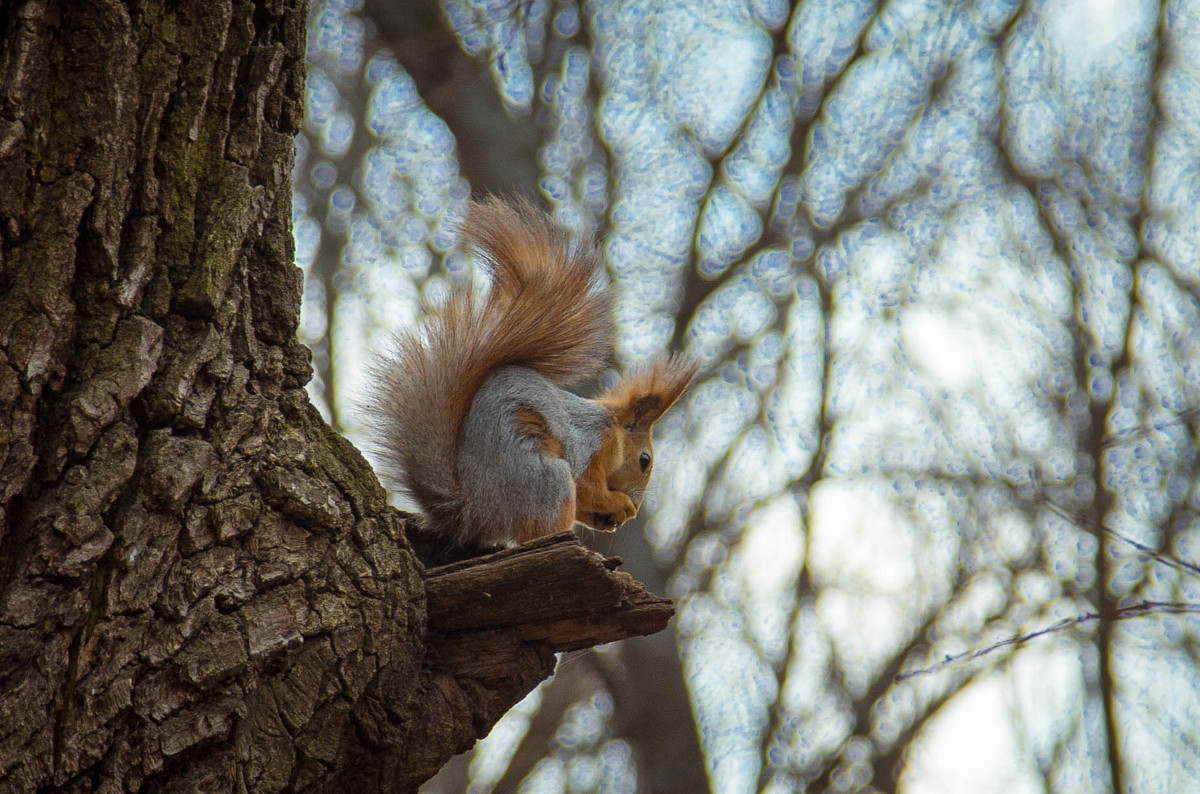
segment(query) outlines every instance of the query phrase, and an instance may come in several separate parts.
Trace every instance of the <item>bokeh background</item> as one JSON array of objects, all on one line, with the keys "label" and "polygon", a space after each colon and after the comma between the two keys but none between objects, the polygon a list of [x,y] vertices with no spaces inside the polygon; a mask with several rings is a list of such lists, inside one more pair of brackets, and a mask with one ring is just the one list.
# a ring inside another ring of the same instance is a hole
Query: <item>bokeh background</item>
[{"label": "bokeh background", "polygon": [[679,607],[670,633],[562,658],[557,674],[424,788],[428,792],[774,792],[813,791],[998,792],[1200,792],[1200,483],[1196,480],[1200,393],[1200,3],[1195,0],[918,1],[798,0],[316,0],[311,8],[307,118],[295,169],[295,232],[306,285],[301,337],[316,353],[312,397],[335,426],[365,447],[361,400],[371,354],[470,269],[452,228],[466,197],[490,192],[538,197],[572,231],[598,237],[619,290],[617,366],[683,347],[705,362],[701,379],[659,429],[654,490],[638,522],[589,541]]}]

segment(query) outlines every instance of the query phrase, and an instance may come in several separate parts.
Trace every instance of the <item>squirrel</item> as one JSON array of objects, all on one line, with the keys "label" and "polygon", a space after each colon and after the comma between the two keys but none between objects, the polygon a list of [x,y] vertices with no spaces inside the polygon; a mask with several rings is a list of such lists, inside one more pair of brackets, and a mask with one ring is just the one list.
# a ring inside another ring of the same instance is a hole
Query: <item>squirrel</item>
[{"label": "squirrel", "polygon": [[459,233],[491,280],[483,297],[468,284],[454,286],[445,302],[396,339],[391,353],[376,369],[377,392],[369,409],[376,421],[377,445],[387,477],[414,498],[424,515],[423,531],[454,547],[487,549],[523,543],[571,528],[575,522],[610,532],[638,513],[653,466],[651,431],[655,422],[676,402],[699,370],[695,360],[676,353],[628,374],[593,401],[577,395],[570,388],[599,374],[611,352],[613,291],[598,251],[591,244],[572,244],[567,233],[527,201],[506,202],[494,197],[471,203]]}]

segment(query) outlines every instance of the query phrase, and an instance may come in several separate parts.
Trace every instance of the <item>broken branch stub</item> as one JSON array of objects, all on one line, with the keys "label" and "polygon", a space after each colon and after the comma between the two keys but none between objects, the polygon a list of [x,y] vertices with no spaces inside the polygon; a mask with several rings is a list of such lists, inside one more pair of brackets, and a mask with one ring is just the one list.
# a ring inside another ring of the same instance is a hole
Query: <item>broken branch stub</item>
[{"label": "broken branch stub", "polygon": [[504,672],[504,657],[511,657],[518,643],[539,643],[554,651],[577,650],[626,638],[656,633],[666,627],[675,610],[670,600],[648,593],[643,585],[628,574],[613,570],[620,562],[585,549],[573,533],[565,532],[511,549],[430,569],[426,573],[429,644],[437,657],[433,665],[453,674],[493,679]]}]

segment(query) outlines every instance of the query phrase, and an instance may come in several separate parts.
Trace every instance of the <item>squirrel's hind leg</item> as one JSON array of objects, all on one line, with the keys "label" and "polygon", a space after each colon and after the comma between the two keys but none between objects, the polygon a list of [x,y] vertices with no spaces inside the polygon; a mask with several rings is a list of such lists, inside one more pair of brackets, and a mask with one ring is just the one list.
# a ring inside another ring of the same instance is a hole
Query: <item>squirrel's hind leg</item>
[{"label": "squirrel's hind leg", "polygon": [[486,389],[477,398],[461,432],[457,457],[459,481],[466,510],[463,519],[471,534],[478,541],[523,543],[572,528],[576,510],[576,489],[563,446],[540,412],[525,405],[511,406],[503,394],[494,395]]},{"label": "squirrel's hind leg", "polygon": [[529,449],[512,449],[503,464],[487,472],[486,485],[478,491],[471,523],[479,529],[481,535],[512,542],[524,543],[549,535],[568,530],[572,527],[576,514],[575,489],[566,460],[546,456]]},{"label": "squirrel's hind leg", "polygon": [[519,543],[525,543],[548,535],[570,530],[573,526],[575,515],[575,503],[573,497],[563,502],[558,512],[551,521],[546,521],[547,515],[534,515],[518,517],[514,525],[515,540]]}]

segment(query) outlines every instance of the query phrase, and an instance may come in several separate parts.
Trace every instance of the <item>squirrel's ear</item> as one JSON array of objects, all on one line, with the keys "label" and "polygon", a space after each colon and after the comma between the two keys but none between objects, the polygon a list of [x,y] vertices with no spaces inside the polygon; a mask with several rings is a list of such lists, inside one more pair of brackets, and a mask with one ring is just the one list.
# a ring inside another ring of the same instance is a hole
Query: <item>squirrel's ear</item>
[{"label": "squirrel's ear", "polygon": [[665,411],[662,397],[656,394],[651,394],[637,398],[632,407],[632,415],[631,422],[632,428],[636,431],[649,429]]},{"label": "squirrel's ear", "polygon": [[693,359],[680,353],[669,357],[660,358],[648,368],[636,370],[628,374],[611,390],[600,398],[600,402],[619,415],[625,413],[625,421],[631,430],[642,431],[646,430],[673,406],[696,375],[700,364]]}]

